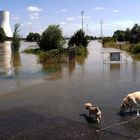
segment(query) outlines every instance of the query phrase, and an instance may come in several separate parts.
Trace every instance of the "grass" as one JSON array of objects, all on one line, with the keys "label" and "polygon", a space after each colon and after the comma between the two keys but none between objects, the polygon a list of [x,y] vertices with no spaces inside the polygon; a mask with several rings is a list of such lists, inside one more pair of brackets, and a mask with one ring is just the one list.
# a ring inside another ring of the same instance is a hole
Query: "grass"
[{"label": "grass", "polygon": [[[53,49],[49,51],[44,51],[39,49],[39,48],[34,49],[32,48],[28,48],[30,49],[26,49],[22,52],[29,54],[39,55],[38,56],[39,60],[42,60],[48,57],[49,56],[54,54],[60,50],[61,49]],[[60,60],[56,60],[61,58],[57,57],[56,59],[56,57],[53,59],[53,58],[49,60],[51,61],[55,61],[53,62],[57,61],[57,62]],[[66,55],[66,53],[63,54]],[[63,60],[60,61],[63,62]],[[64,60],[64,62],[65,62],[65,61]]]},{"label": "grass", "polygon": [[104,43],[103,47],[106,48],[115,48],[129,52],[131,52],[132,44],[126,43],[119,43],[111,41],[107,41],[109,42]]},{"label": "grass", "polygon": [[30,49],[26,49],[22,52],[29,54],[31,54],[38,55],[40,59],[42,59],[48,56],[49,56],[50,53],[48,52],[43,51],[38,48],[34,49],[32,48],[28,48]]},{"label": "grass", "polygon": [[[39,60],[42,60],[48,57],[49,56],[54,54],[60,50],[61,49],[54,49],[49,51],[45,51],[38,49],[40,48],[32,49],[34,48],[30,48],[26,49],[22,52],[29,54],[33,54],[38,56]],[[48,62],[52,63],[53,62],[58,62],[65,63],[67,62],[68,54],[69,56],[68,52],[64,52],[63,55],[62,54],[60,59],[59,54],[57,57],[51,58],[50,59]],[[82,57],[86,58],[88,54],[87,48],[83,47],[84,46],[80,46],[76,48],[75,52],[76,58],[81,56]]]}]

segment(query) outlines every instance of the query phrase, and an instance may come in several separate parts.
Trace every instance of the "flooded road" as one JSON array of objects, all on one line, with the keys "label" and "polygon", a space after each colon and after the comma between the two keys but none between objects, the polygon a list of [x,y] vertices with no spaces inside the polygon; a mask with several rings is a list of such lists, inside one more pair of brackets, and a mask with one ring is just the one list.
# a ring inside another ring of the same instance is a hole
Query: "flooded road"
[{"label": "flooded road", "polygon": [[[88,54],[82,57],[78,56],[74,61],[69,63],[49,64],[41,65],[43,64],[37,64],[37,57],[33,55],[29,55],[21,53],[14,55],[15,62],[9,55],[10,61],[1,61],[0,87],[1,91],[0,100],[0,128],[1,138],[6,139],[32,139],[36,138],[40,139],[44,136],[48,135],[48,139],[69,139],[104,139],[136,139],[140,138],[140,118],[136,116],[136,111],[131,116],[127,114],[123,117],[118,114],[123,97],[130,92],[140,90],[140,61],[134,59],[130,56],[127,57],[127,62],[117,63],[103,63],[103,56],[102,52],[108,49],[103,49],[101,43],[94,41],[88,44]],[[102,114],[101,124],[97,124],[89,120],[88,116],[88,112],[84,109],[83,104],[90,101],[101,108]],[[26,47],[25,43],[21,44]],[[113,49],[108,48],[109,51]]]}]

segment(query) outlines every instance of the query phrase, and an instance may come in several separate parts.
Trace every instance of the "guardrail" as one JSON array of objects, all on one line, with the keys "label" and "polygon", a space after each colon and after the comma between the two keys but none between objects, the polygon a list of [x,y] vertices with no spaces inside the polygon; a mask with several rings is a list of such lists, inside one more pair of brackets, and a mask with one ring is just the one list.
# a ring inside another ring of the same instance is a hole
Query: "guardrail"
[{"label": "guardrail", "polygon": [[67,47],[69,48],[64,48],[59,50],[52,54],[51,54],[48,56],[38,61],[38,63],[43,63],[48,61],[52,58],[58,55],[64,54],[65,52],[68,53],[69,59],[69,61],[75,58],[75,47]]}]

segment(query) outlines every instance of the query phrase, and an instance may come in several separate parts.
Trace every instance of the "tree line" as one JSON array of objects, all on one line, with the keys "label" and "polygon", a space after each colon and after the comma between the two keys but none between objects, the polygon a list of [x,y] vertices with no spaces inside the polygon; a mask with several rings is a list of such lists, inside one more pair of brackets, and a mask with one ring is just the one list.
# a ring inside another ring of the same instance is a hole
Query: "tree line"
[{"label": "tree line", "polygon": [[[58,49],[62,48],[63,45],[65,41],[65,38],[63,37],[62,30],[59,25],[49,25],[44,31],[41,35],[38,33],[34,33],[32,32],[27,35],[26,40],[27,41],[36,41],[38,44],[40,49],[46,51],[53,49]],[[85,32],[81,29],[80,29],[73,34],[69,39],[68,45],[71,46],[80,46],[87,47],[88,42],[94,38],[91,36],[85,35]],[[20,38],[19,33],[19,24],[17,24],[16,23],[15,28],[13,35],[13,41],[14,39],[13,45],[17,47],[14,48],[18,48],[18,49],[14,49],[17,51],[19,50],[19,38]],[[5,41],[6,36],[3,29],[1,27],[0,30],[0,40],[1,42]]]},{"label": "tree line", "polygon": [[128,41],[130,43],[139,43],[140,41],[140,25],[136,24],[134,24],[134,25],[131,29],[127,28],[124,32],[124,30],[118,30],[114,32],[113,37],[115,39],[120,42],[124,41]]}]

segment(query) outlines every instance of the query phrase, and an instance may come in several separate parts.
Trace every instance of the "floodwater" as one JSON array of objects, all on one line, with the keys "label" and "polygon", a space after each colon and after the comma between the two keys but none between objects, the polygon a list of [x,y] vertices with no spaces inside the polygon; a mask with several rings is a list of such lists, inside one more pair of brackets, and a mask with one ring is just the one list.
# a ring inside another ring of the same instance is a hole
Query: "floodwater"
[{"label": "floodwater", "polygon": [[[118,114],[121,102],[125,95],[131,92],[140,90],[140,61],[138,58],[129,55],[124,52],[122,54],[122,59],[127,60],[120,63],[109,63],[107,60],[104,64],[104,60],[108,57],[108,51],[119,51],[116,49],[108,48],[104,49],[100,43],[95,41],[89,43],[88,48],[88,54],[87,52],[82,56],[77,56],[74,60],[69,63],[61,63],[49,64],[51,63],[41,64],[37,63],[38,58],[34,55],[29,55],[21,52],[26,48],[31,47],[38,47],[35,43],[22,42],[20,53],[15,54],[11,54],[10,45],[10,41],[0,45],[0,118],[0,129],[2,138],[24,139],[28,135],[33,136],[33,132],[35,133],[43,128],[48,132],[49,129],[49,138],[53,138],[54,135],[59,135],[62,133],[58,129],[62,128],[63,136],[67,134],[70,136],[74,136],[80,139],[82,136],[93,135],[92,129],[99,130],[98,139],[106,139],[111,138],[111,134],[117,139],[136,139],[140,138],[140,118],[136,116],[136,111],[131,116],[126,113],[123,117]],[[86,102],[91,102],[101,108],[102,114],[101,124],[97,124],[88,118],[88,112],[84,109],[83,104]],[[82,134],[79,134],[81,127],[89,131],[84,133],[82,128]],[[74,133],[72,130],[77,123],[80,123]],[[105,132],[109,134],[108,138],[103,133],[101,136],[101,132]],[[57,126],[52,128],[51,122]],[[50,128],[54,130],[55,133],[50,132]],[[65,131],[69,128],[71,128],[69,132]],[[86,124],[89,128],[84,128]],[[51,127],[47,128],[46,124]],[[8,131],[7,136],[5,133]],[[50,120],[47,123],[46,120]],[[64,126],[68,124],[68,126]]]}]

